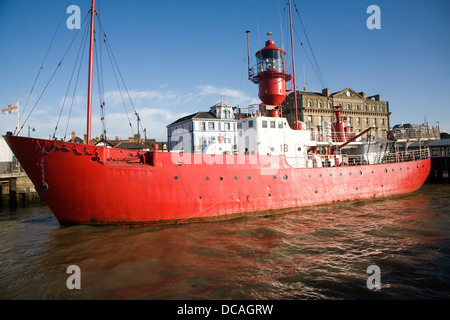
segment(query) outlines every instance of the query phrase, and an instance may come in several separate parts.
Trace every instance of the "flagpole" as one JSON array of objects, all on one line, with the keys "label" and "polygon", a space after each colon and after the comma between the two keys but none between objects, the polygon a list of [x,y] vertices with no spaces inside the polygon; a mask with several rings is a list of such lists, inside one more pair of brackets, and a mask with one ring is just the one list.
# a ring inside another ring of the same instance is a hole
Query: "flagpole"
[{"label": "flagpole", "polygon": [[20,125],[19,110],[19,99],[17,102],[17,132],[19,132]]}]

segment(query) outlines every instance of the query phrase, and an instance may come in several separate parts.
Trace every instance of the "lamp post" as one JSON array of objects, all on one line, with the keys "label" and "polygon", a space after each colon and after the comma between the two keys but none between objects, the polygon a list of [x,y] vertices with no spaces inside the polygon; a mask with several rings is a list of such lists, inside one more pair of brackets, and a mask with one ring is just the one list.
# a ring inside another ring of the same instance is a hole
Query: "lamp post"
[{"label": "lamp post", "polygon": [[30,130],[34,132],[37,130],[35,128],[28,125],[28,137],[30,137]]}]

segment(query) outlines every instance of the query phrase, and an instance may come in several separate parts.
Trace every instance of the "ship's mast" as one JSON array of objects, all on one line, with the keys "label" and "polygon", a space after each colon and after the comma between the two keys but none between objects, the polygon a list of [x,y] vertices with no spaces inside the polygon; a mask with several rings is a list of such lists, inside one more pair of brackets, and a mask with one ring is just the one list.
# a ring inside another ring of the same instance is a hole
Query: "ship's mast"
[{"label": "ship's mast", "polygon": [[291,0],[288,1],[289,5],[289,8],[290,26],[291,48],[292,52],[292,79],[294,94],[294,101],[295,119],[291,127],[295,130],[299,129],[298,117],[297,102],[297,93],[295,75],[295,69],[294,48],[293,36],[292,23],[291,4]]},{"label": "ship's mast", "polygon": [[95,0],[92,0],[91,7],[91,21],[90,40],[89,63],[89,68],[88,91],[87,114],[87,139],[86,143],[91,145],[91,124],[92,104],[92,93],[93,71],[93,62],[94,40],[94,36],[95,30],[94,31],[95,8]]}]

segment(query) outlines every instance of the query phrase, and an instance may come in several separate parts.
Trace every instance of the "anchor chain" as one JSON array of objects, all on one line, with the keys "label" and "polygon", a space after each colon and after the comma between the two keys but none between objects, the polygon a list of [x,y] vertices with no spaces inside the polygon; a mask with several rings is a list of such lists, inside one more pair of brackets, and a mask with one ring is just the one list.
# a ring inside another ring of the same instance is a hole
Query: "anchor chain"
[{"label": "anchor chain", "polygon": [[41,146],[38,142],[38,144],[41,149],[41,166],[42,180],[40,186],[40,187],[43,191],[47,191],[49,187],[47,183],[45,182],[45,178],[44,159],[44,155],[49,155],[53,153],[54,151],[58,150],[62,150],[69,151],[69,149],[64,145],[61,147],[60,147],[55,144],[52,145],[52,149],[50,151],[46,151],[45,149],[45,145],[43,146]]}]

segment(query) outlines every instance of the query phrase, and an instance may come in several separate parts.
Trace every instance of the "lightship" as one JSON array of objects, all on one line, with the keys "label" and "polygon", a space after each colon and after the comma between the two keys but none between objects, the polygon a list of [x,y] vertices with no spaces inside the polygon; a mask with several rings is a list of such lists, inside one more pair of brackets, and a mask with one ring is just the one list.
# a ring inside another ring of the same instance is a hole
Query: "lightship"
[{"label": "lightship", "polygon": [[4,138],[39,192],[61,225],[87,224],[92,225],[153,225],[222,220],[248,215],[266,215],[295,210],[302,207],[344,202],[360,199],[374,199],[413,192],[422,186],[430,171],[429,149],[412,152],[392,149],[393,141],[374,139],[369,129],[358,134],[348,132],[339,107],[334,108],[334,120],[321,134],[313,134],[298,119],[291,126],[283,116],[281,104],[286,97],[286,82],[292,81],[295,93],[295,65],[292,51],[292,75],[286,71],[285,58],[286,52],[275,45],[274,41],[269,39],[264,47],[256,53],[257,65],[249,68],[249,79],[258,84],[261,103],[253,110],[236,112],[239,133],[236,153],[229,152],[222,139],[202,154],[179,152],[148,151],[117,149],[93,145],[91,141],[91,126],[95,1],[91,5],[91,20],[87,123],[87,145],[55,140],[24,137],[8,133]]}]

